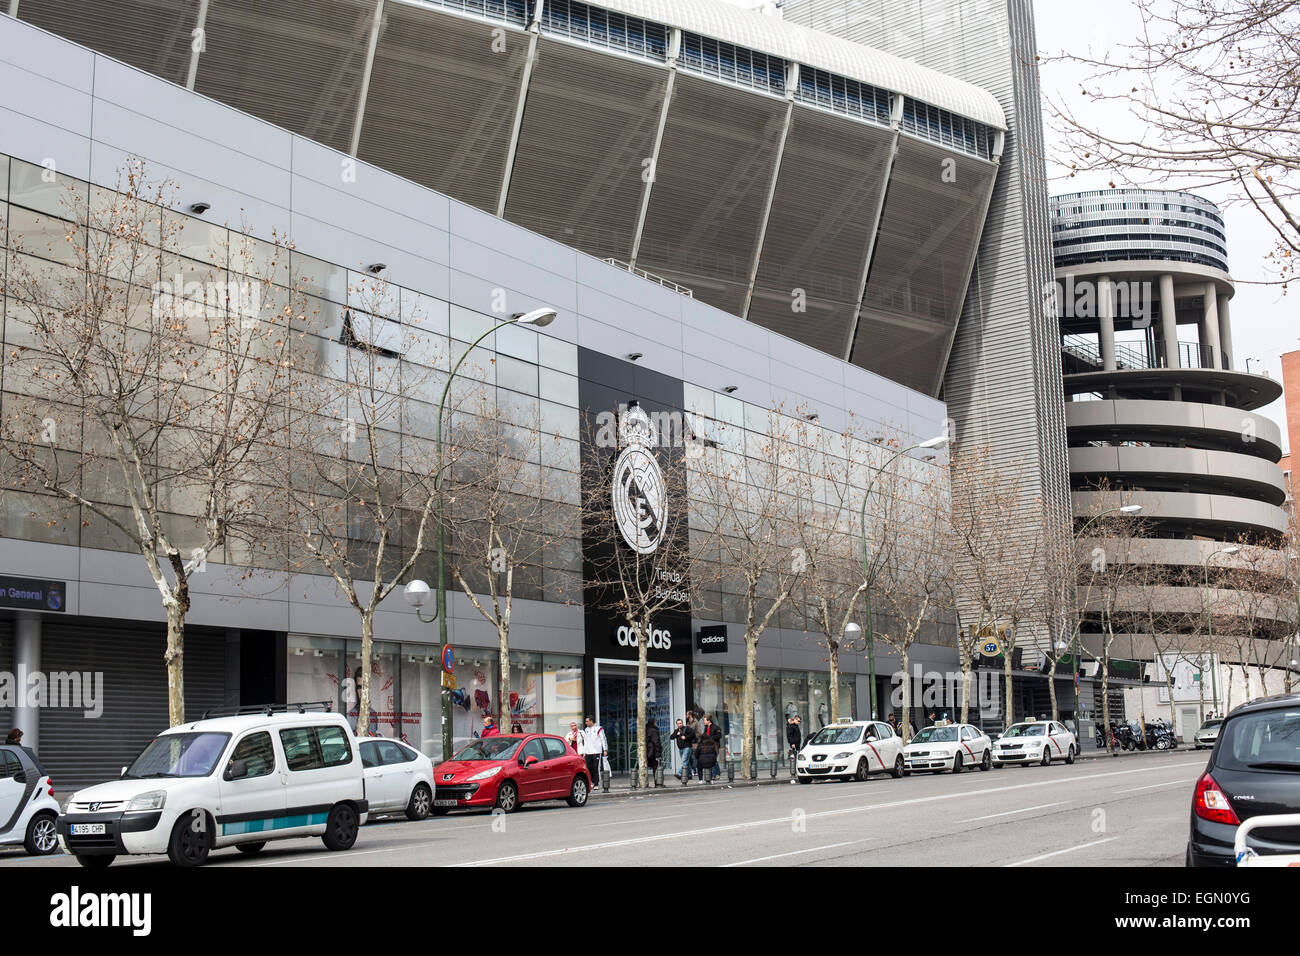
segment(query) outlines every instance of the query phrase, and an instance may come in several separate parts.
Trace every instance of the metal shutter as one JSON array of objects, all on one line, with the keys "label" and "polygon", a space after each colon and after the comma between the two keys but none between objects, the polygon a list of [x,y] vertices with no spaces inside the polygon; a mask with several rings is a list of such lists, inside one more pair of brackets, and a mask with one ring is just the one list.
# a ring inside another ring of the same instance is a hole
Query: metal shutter
[{"label": "metal shutter", "polygon": [[[13,674],[13,623],[11,619],[0,619],[0,673]],[[12,708],[0,704],[0,740],[12,726],[13,715]]]}]

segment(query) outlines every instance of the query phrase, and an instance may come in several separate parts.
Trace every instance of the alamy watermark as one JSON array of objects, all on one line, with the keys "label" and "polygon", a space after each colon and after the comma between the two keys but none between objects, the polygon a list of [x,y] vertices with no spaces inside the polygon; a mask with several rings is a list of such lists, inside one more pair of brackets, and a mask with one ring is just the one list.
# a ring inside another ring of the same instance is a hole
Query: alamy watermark
[{"label": "alamy watermark", "polygon": [[96,719],[102,716],[104,700],[103,686],[104,680],[103,672],[56,671],[50,672],[36,670],[30,671],[21,663],[16,672],[0,671],[0,708],[81,709],[86,719]]},{"label": "alamy watermark", "polygon": [[261,314],[262,304],[261,283],[255,280],[239,279],[203,282],[185,280],[183,274],[176,274],[173,279],[155,282],[152,287],[152,317],[196,318],[238,316],[246,320],[254,320]]}]

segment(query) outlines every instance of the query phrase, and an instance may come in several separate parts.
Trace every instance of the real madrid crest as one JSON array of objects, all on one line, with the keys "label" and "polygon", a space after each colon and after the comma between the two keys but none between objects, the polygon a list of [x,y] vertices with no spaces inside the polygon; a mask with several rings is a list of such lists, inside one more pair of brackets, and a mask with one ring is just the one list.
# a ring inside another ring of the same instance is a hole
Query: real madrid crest
[{"label": "real madrid crest", "polygon": [[657,443],[656,428],[648,415],[636,403],[630,403],[619,421],[619,439],[623,449],[615,462],[612,490],[614,520],[624,541],[639,554],[650,554],[657,550],[665,535],[667,515],[667,500],[665,480],[653,451]]}]

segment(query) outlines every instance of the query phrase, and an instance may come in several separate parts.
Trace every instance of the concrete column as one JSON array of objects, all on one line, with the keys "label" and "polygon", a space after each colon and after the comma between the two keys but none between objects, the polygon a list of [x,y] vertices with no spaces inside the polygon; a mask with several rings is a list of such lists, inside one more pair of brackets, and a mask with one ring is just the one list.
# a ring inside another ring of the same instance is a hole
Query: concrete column
[{"label": "concrete column", "polygon": [[39,709],[27,705],[28,677],[41,669],[42,616],[36,612],[20,611],[16,614],[15,629],[14,662],[15,675],[18,679],[15,688],[18,698],[14,709],[12,726],[19,728],[23,731],[23,745],[39,752]]},{"label": "concrete column", "polygon": [[1215,284],[1208,281],[1205,286],[1201,327],[1202,337],[1201,344],[1207,347],[1210,354],[1207,359],[1207,367],[1214,368],[1222,368],[1222,354],[1219,333],[1219,319],[1217,305],[1218,300]]},{"label": "concrete column", "polygon": [[1099,319],[1099,346],[1104,369],[1108,371],[1116,370],[1113,287],[1109,276],[1101,276],[1098,280],[1097,303]]},{"label": "concrete column", "polygon": [[1225,294],[1218,294],[1217,299],[1217,305],[1220,343],[1222,348],[1222,360],[1221,364],[1224,369],[1231,369],[1234,363],[1232,339],[1229,306],[1229,296]]},{"label": "concrete column", "polygon": [[1163,273],[1159,278],[1159,288],[1161,319],[1161,332],[1165,354],[1165,363],[1168,368],[1180,368],[1175,301],[1173,289],[1173,275]]}]

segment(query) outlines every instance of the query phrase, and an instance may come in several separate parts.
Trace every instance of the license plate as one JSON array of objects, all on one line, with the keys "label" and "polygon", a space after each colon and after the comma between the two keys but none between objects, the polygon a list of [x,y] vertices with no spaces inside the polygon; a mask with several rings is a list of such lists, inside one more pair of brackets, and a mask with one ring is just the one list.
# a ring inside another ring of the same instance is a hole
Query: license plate
[{"label": "license plate", "polygon": [[92,823],[90,824],[75,824],[71,825],[71,835],[79,836],[105,835],[106,831],[105,824],[101,823]]},{"label": "license plate", "polygon": [[445,807],[453,807],[457,806],[459,801],[452,799],[437,799],[433,801],[434,806]]}]

